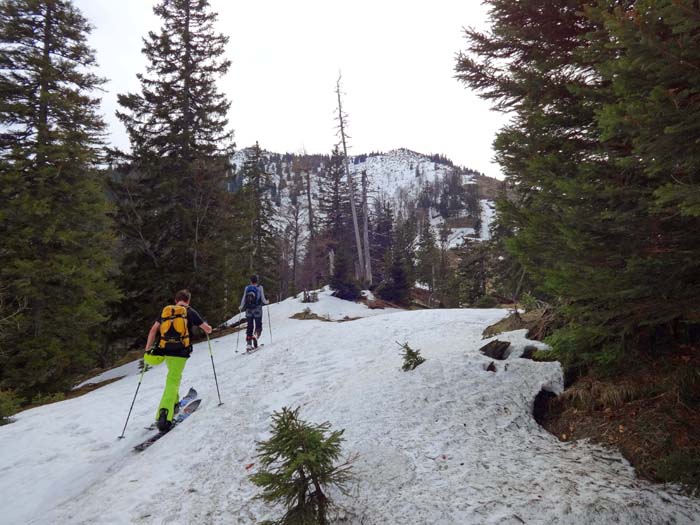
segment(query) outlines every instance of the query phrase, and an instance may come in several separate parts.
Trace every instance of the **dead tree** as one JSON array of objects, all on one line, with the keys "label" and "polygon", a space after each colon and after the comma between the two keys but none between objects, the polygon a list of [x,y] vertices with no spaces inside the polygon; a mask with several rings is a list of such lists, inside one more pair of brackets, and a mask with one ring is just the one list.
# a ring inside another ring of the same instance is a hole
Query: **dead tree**
[{"label": "dead tree", "polygon": [[354,183],[349,168],[349,160],[347,152],[347,143],[346,138],[350,138],[346,134],[346,116],[343,112],[342,108],[341,91],[340,85],[341,81],[341,75],[339,75],[336,86],[336,90],[338,101],[338,111],[339,133],[343,148],[345,170],[348,183],[351,210],[357,250],[358,260],[359,276],[361,280],[365,280],[365,265],[364,260],[356,207],[355,202]]},{"label": "dead tree", "polygon": [[368,284],[372,285],[372,272],[370,250],[368,227],[368,183],[366,171],[362,171],[362,191],[363,225],[364,254],[365,258],[365,277]]}]

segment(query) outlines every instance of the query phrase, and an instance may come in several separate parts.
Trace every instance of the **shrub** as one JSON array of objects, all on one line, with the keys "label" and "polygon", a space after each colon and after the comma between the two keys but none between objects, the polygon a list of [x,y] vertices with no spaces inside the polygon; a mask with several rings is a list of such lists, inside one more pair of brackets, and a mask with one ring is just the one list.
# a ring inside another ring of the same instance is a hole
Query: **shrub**
[{"label": "shrub", "polygon": [[418,366],[424,362],[425,362],[425,358],[422,357],[419,350],[415,350],[410,347],[407,342],[402,345],[397,342],[402,349],[403,350],[402,355],[404,362],[402,368],[403,371],[409,371],[413,370]]},{"label": "shrub", "polygon": [[684,449],[678,449],[655,463],[656,477],[663,482],[676,482],[680,483],[691,493],[700,495],[700,450]]},{"label": "shrub", "polygon": [[519,302],[523,309],[527,312],[532,311],[538,308],[538,301],[533,295],[527,292],[522,294],[519,300]]},{"label": "shrub", "polygon": [[276,502],[285,506],[287,512],[278,520],[270,523],[282,525],[326,525],[329,521],[328,514],[333,505],[327,494],[328,487],[334,487],[346,494],[345,484],[351,479],[350,469],[351,459],[339,465],[334,464],[340,456],[344,430],[330,432],[330,426],[328,422],[316,425],[300,420],[298,416],[299,408],[292,410],[284,406],[281,411],[273,413],[272,436],[266,441],[258,442],[257,449],[262,466],[260,471],[250,476],[252,482],[263,489],[263,493],[257,497],[267,502]]},{"label": "shrub", "polygon": [[476,300],[474,304],[475,308],[495,308],[499,306],[498,300],[492,296],[488,295],[483,295]]},{"label": "shrub", "polygon": [[14,391],[7,390],[5,391],[0,391],[0,425],[9,424],[12,420],[9,418],[20,410],[21,400]]},{"label": "shrub", "polygon": [[337,254],[335,265],[335,270],[329,281],[330,288],[334,291],[333,296],[346,300],[355,301],[359,299],[361,295],[361,291],[359,286],[353,275],[351,261],[347,255],[343,250],[339,250]]},{"label": "shrub", "polygon": [[318,300],[318,292],[314,291],[310,292],[306,291],[304,291],[302,297],[302,303],[310,303],[317,302]]},{"label": "shrub", "polygon": [[56,393],[36,394],[31,400],[31,404],[36,406],[48,404],[65,400],[65,394],[61,392]]}]

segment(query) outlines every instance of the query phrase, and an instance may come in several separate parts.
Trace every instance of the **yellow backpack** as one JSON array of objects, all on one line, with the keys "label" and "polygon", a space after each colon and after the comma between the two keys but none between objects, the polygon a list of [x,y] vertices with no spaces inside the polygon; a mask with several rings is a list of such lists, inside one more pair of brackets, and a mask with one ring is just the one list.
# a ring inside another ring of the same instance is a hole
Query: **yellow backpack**
[{"label": "yellow backpack", "polygon": [[161,315],[159,348],[166,351],[177,351],[182,350],[190,346],[190,336],[188,331],[187,314],[187,307],[179,305],[170,305],[163,308]]}]

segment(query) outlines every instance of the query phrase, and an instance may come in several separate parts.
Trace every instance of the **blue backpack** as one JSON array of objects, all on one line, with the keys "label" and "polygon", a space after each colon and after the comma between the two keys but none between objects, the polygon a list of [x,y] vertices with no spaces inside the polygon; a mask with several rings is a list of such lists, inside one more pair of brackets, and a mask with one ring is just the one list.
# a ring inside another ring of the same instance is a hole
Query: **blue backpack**
[{"label": "blue backpack", "polygon": [[246,309],[252,309],[257,307],[260,303],[260,292],[258,287],[254,285],[248,285],[245,289],[244,294],[245,300],[244,304]]}]

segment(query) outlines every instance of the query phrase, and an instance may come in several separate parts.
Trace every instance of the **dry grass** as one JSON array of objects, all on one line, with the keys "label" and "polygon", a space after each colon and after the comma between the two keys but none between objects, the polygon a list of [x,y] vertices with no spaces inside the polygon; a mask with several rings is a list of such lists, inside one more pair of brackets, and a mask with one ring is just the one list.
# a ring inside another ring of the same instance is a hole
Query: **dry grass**
[{"label": "dry grass", "polygon": [[622,381],[618,383],[613,383],[597,380],[580,380],[567,390],[558,398],[558,402],[568,406],[573,406],[580,410],[592,411],[618,408],[630,402],[651,397],[660,394],[664,389],[657,384],[642,382]]}]

